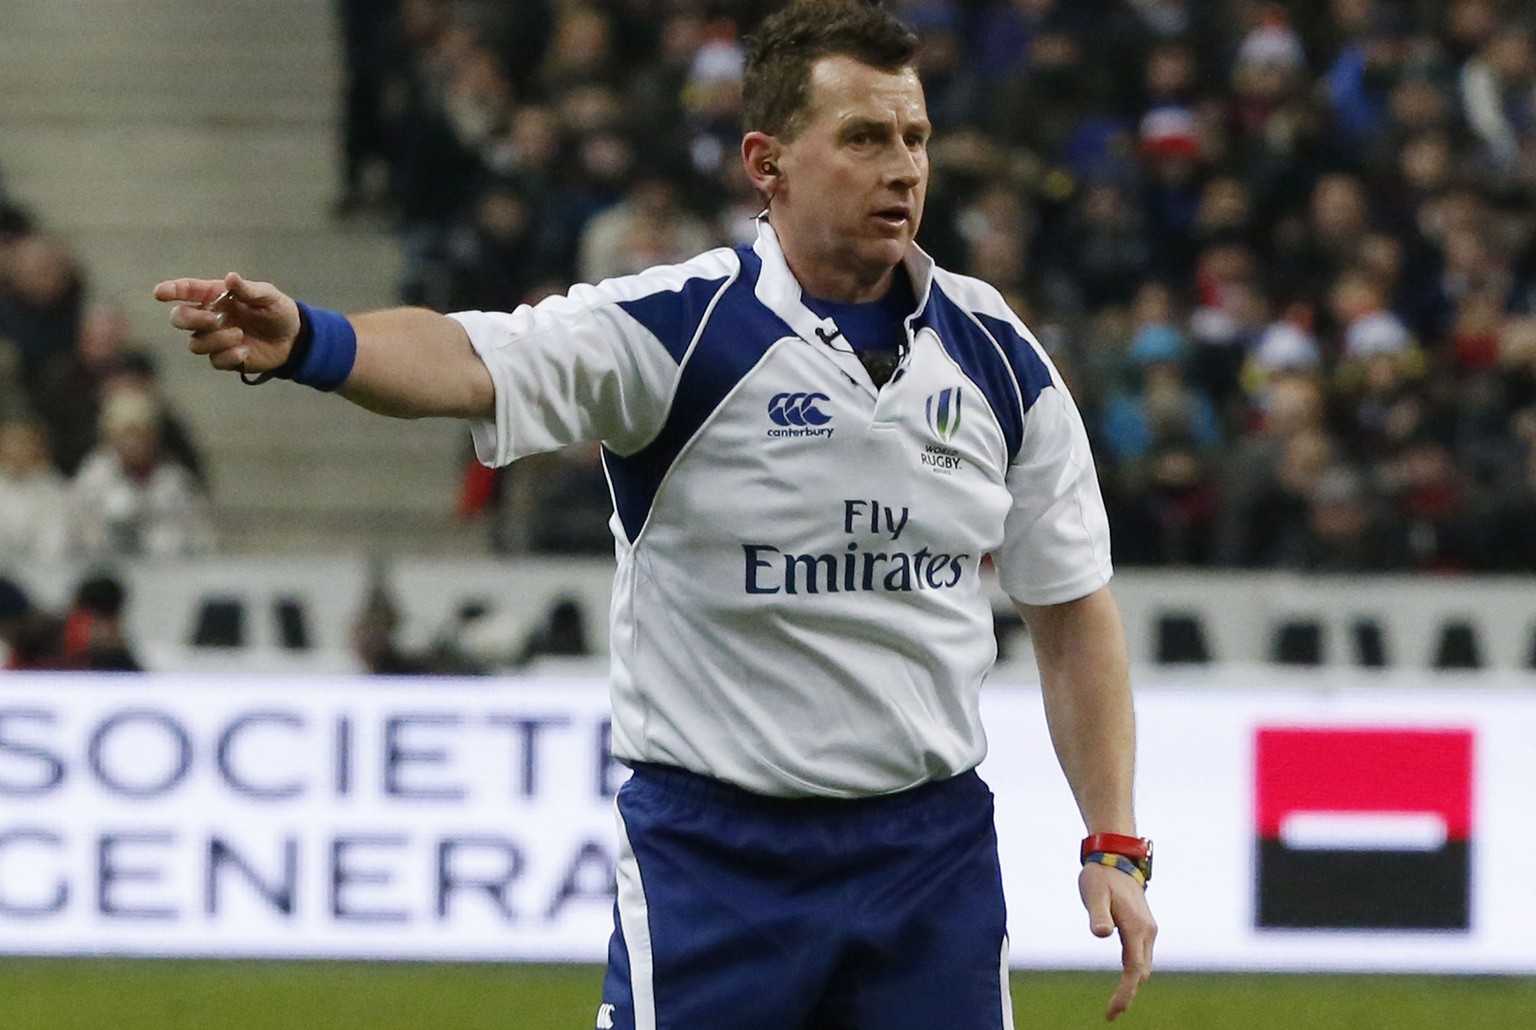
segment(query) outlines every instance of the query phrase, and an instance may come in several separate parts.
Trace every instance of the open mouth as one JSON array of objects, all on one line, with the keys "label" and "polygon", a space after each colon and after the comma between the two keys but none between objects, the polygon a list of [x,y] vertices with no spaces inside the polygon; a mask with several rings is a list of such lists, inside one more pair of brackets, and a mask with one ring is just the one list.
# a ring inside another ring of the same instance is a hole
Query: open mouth
[{"label": "open mouth", "polygon": [[880,222],[894,228],[903,228],[910,221],[911,211],[909,207],[904,205],[897,205],[873,212],[873,217]]}]

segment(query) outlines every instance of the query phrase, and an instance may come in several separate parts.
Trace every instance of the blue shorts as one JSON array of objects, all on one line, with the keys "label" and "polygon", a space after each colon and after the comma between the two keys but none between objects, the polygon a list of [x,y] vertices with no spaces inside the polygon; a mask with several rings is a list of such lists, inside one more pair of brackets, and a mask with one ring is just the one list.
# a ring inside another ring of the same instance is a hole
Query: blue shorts
[{"label": "blue shorts", "polygon": [[769,798],[675,768],[641,764],[619,792],[618,899],[598,1027],[619,1030],[1013,1030],[1006,964],[1006,922],[990,791],[974,772],[893,795],[854,800]]}]

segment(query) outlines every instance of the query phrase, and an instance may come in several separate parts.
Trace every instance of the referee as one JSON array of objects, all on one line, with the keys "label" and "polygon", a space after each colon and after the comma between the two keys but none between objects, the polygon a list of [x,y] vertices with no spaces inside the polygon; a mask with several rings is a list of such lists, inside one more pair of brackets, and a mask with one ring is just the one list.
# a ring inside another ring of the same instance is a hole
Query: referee
[{"label": "referee", "polygon": [[765,202],[756,243],[588,286],[509,313],[394,310],[344,317],[240,277],[168,280],[154,289],[196,353],[252,382],[284,377],[394,417],[451,416],[469,420],[478,457],[491,466],[582,441],[600,441],[613,497],[617,563],[612,606],[613,752],[634,770],[616,800],[620,846],[615,923],[597,1026],[633,1030],[993,1030],[1012,1027],[1005,915],[990,792],[974,771],[986,753],[978,695],[996,653],[981,564],[989,554],[1034,639],[1052,739],[1086,825],[1079,888],[1093,934],[1120,933],[1124,970],[1106,1013],[1115,1019],[1150,973],[1155,924],[1144,895],[1152,859],[1132,815],[1134,723],[1122,626],[1112,593],[1107,523],[1081,418],[1040,345],[990,285],[940,269],[914,242],[927,194],[929,125],[911,32],[881,9],[852,0],[798,0],[767,19],[748,44],[741,160]]}]

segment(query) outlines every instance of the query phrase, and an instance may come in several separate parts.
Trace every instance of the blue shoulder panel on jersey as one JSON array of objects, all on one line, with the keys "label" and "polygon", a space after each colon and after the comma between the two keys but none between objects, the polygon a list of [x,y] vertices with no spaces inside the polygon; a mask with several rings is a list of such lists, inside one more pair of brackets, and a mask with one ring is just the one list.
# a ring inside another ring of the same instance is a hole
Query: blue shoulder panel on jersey
[{"label": "blue shoulder panel on jersey", "polygon": [[927,304],[916,324],[934,329],[951,356],[982,392],[1003,430],[1010,463],[1022,444],[1023,427],[1022,414],[1032,406],[1042,390],[1051,384],[1050,372],[1032,345],[1007,321],[976,312],[966,312],[934,284]]},{"label": "blue shoulder panel on jersey", "polygon": [[635,300],[619,302],[617,306],[632,316],[656,337],[675,361],[681,362],[711,302],[728,278],[709,279],[692,279],[677,290],[661,291]]},{"label": "blue shoulder panel on jersey", "polygon": [[[742,267],[738,278],[725,288],[693,350],[682,367],[676,393],[664,427],[649,445],[632,455],[622,456],[604,448],[603,461],[613,490],[615,509],[631,543],[637,538],[649,514],[659,486],[679,454],[733,388],[758,363],[777,340],[794,335],[790,327],[759,302],[754,293],[761,267],[760,259],[748,248],[738,248]],[[639,303],[653,302],[654,296]]]}]

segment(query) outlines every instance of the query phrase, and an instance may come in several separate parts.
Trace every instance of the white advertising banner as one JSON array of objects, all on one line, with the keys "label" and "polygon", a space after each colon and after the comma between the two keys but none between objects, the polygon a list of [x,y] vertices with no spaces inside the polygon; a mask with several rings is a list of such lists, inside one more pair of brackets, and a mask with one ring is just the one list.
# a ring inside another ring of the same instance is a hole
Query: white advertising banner
[{"label": "white advertising banner", "polygon": [[609,761],[606,692],[599,684],[346,680],[47,679],[0,684],[0,952],[483,959],[599,960],[611,925],[614,827],[611,797],[624,770]]},{"label": "white advertising banner", "polygon": [[[1255,669],[1231,674],[1230,687],[1158,688],[1139,690],[1138,822],[1157,845],[1151,897],[1159,922],[1158,961],[1160,969],[1536,973],[1536,950],[1528,930],[1536,921],[1536,881],[1525,868],[1536,849],[1536,811],[1530,787],[1536,768],[1536,684],[1526,677],[1522,689],[1493,689],[1477,678],[1394,690],[1391,686],[1296,688],[1297,679]],[[1118,960],[1117,948],[1091,937],[1071,881],[1081,824],[1048,749],[1037,698],[1008,691],[991,695],[986,711],[992,753],[982,771],[995,790],[1016,965],[1043,968],[1108,967]]]},{"label": "white advertising banner", "polygon": [[[606,688],[600,682],[10,676],[0,679],[0,953],[309,957],[602,962],[611,925],[614,830],[612,796],[625,773],[609,756]],[[1308,969],[1536,973],[1536,953],[1525,930],[1536,921],[1535,835],[1529,789],[1536,766],[1536,690],[1494,689],[1486,679],[1445,687],[1303,687],[1272,672],[1240,672],[1229,685],[1159,686],[1140,690],[1139,820],[1158,845],[1152,895],[1161,926],[1160,969]],[[995,792],[1015,965],[1040,968],[1113,967],[1119,946],[1092,937],[1076,894],[1076,845],[1083,831],[1048,740],[1037,689],[992,686],[984,696],[992,754],[981,771]]]}]

